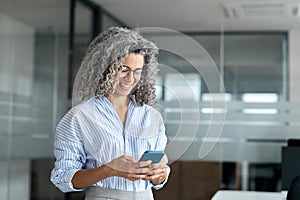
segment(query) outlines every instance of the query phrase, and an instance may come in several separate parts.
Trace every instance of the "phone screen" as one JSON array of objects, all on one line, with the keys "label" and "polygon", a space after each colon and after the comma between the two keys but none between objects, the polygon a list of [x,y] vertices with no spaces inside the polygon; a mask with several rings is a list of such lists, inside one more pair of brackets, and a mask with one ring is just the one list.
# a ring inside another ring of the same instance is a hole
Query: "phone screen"
[{"label": "phone screen", "polygon": [[151,163],[156,163],[160,162],[160,161],[164,155],[164,152],[162,151],[145,151],[143,155],[142,156],[139,161],[143,161],[150,160],[153,162]]}]

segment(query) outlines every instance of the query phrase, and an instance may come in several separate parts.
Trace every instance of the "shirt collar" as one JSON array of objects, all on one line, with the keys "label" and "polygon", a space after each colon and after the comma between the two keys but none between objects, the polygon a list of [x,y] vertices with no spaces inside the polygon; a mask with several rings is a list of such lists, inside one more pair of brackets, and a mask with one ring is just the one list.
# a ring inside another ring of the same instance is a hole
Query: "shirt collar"
[{"label": "shirt collar", "polygon": [[130,99],[130,101],[134,104],[132,105],[137,106],[135,95],[131,95],[129,99]]},{"label": "shirt collar", "polygon": [[[133,105],[136,106],[137,106],[137,104],[136,100],[135,95],[132,95],[128,98],[130,99],[130,103],[131,101]],[[101,96],[97,94],[96,93],[95,98],[102,99],[104,98],[108,100],[106,97],[101,95]]]}]

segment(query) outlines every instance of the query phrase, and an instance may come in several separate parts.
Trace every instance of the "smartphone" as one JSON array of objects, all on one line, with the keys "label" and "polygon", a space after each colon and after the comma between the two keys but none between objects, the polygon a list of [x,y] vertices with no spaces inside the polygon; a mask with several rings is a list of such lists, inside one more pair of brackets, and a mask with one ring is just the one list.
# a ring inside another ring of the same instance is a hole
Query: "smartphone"
[{"label": "smartphone", "polygon": [[139,161],[145,161],[150,160],[153,162],[151,163],[156,163],[160,162],[160,161],[163,157],[164,156],[164,152],[162,151],[154,151],[148,150],[147,152],[146,150],[142,156]]}]

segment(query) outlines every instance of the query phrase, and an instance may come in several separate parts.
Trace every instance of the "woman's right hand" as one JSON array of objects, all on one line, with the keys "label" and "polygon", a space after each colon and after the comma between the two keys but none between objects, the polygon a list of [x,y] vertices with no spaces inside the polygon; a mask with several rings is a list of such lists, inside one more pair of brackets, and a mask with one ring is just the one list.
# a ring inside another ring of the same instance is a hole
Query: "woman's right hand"
[{"label": "woman's right hand", "polygon": [[125,178],[130,180],[133,181],[146,178],[148,173],[150,169],[147,166],[151,164],[151,161],[143,161],[137,162],[130,156],[124,155],[117,158],[116,158],[107,164],[105,164],[109,167],[111,176],[117,176]]}]

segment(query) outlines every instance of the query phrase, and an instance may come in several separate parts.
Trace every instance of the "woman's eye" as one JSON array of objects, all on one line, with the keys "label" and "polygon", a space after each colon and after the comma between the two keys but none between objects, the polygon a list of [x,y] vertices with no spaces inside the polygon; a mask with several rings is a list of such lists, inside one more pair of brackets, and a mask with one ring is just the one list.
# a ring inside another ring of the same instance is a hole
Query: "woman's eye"
[{"label": "woman's eye", "polygon": [[122,66],[121,69],[122,72],[126,72],[130,69],[126,66]]}]

